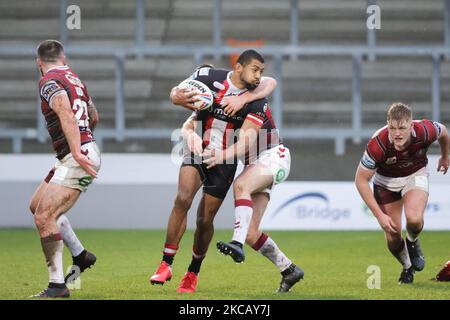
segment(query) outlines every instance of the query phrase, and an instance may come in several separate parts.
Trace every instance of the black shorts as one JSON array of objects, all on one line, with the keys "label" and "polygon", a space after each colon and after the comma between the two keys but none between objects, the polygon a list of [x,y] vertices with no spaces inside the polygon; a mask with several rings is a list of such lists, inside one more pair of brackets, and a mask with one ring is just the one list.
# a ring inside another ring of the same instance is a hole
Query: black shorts
[{"label": "black shorts", "polygon": [[235,174],[237,168],[237,164],[220,164],[208,170],[206,164],[198,164],[198,160],[196,163],[193,158],[187,157],[183,160],[182,168],[184,166],[191,166],[195,167],[198,171],[201,177],[203,184],[203,192],[220,199],[224,199],[230,187],[233,182]]}]

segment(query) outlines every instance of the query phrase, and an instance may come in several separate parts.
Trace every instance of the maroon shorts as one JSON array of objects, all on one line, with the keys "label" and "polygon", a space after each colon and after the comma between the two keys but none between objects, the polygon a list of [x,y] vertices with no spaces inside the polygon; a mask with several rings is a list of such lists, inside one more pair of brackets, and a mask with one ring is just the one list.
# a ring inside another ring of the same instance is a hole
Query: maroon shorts
[{"label": "maroon shorts", "polygon": [[52,168],[49,172],[45,179],[44,180],[47,184],[49,183],[53,176],[55,172],[55,168]]},{"label": "maroon shorts", "polygon": [[378,204],[382,204],[382,205],[395,202],[402,199],[402,195],[401,192],[394,192],[375,184],[374,185],[374,190],[373,188],[374,196]]}]

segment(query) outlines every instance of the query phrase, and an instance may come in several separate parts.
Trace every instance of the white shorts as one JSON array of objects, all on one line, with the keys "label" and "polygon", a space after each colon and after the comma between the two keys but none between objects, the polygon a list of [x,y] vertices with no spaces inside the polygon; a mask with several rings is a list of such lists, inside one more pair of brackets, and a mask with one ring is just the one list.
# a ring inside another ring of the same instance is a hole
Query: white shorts
[{"label": "white shorts", "polygon": [[378,185],[390,191],[395,192],[401,192],[402,197],[409,191],[415,189],[423,190],[429,194],[429,180],[428,182],[429,173],[427,167],[423,167],[425,168],[420,169],[414,173],[408,176],[395,178],[390,177],[386,177],[376,173],[374,177],[374,184]]},{"label": "white shorts", "polygon": [[[54,174],[50,181],[51,182],[70,188],[79,190],[83,192],[87,190],[88,186],[92,183],[93,179],[73,158],[72,154],[68,153],[63,159],[56,161]],[[94,163],[94,169],[98,172],[101,166],[101,157],[99,149],[95,142],[90,142],[81,146],[81,150],[84,154],[87,152],[86,156]]]},{"label": "white shorts", "polygon": [[277,146],[270,149],[264,151],[260,153],[254,164],[261,164],[268,169],[269,173],[273,176],[273,184],[262,191],[270,194],[273,186],[282,182],[286,180],[290,172],[291,160],[290,152],[288,148],[281,144]]}]

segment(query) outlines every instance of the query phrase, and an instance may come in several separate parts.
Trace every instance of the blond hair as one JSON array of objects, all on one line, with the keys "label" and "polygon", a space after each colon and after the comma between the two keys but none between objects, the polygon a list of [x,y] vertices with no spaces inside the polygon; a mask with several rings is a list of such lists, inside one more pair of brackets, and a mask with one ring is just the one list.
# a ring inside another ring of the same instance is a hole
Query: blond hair
[{"label": "blond hair", "polygon": [[388,110],[387,117],[387,121],[395,120],[396,121],[408,120],[412,119],[412,111],[410,107],[406,104],[401,102],[396,102],[391,105]]}]

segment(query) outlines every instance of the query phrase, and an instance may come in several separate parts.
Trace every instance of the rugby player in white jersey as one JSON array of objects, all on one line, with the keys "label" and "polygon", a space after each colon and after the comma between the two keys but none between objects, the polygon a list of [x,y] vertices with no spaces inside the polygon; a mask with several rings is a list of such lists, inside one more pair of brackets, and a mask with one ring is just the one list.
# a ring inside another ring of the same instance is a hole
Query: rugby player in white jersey
[{"label": "rugby player in white jersey", "polygon": [[208,165],[208,170],[218,165],[235,162],[237,158],[241,158],[246,165],[244,169],[234,182],[233,187],[235,203],[235,221],[232,241],[228,243],[219,241],[216,246],[221,252],[232,257],[234,261],[239,263],[246,260],[242,244],[246,243],[267,258],[277,266],[282,276],[278,292],[287,292],[304,277],[304,271],[290,260],[279,248],[275,241],[260,229],[260,224],[269,201],[273,186],[284,181],[289,174],[291,161],[289,150],[281,140],[273,118],[267,99],[260,99],[250,103],[237,113],[243,118],[243,124],[239,131],[239,140],[234,144],[223,150],[207,148],[203,153],[204,163]]}]

